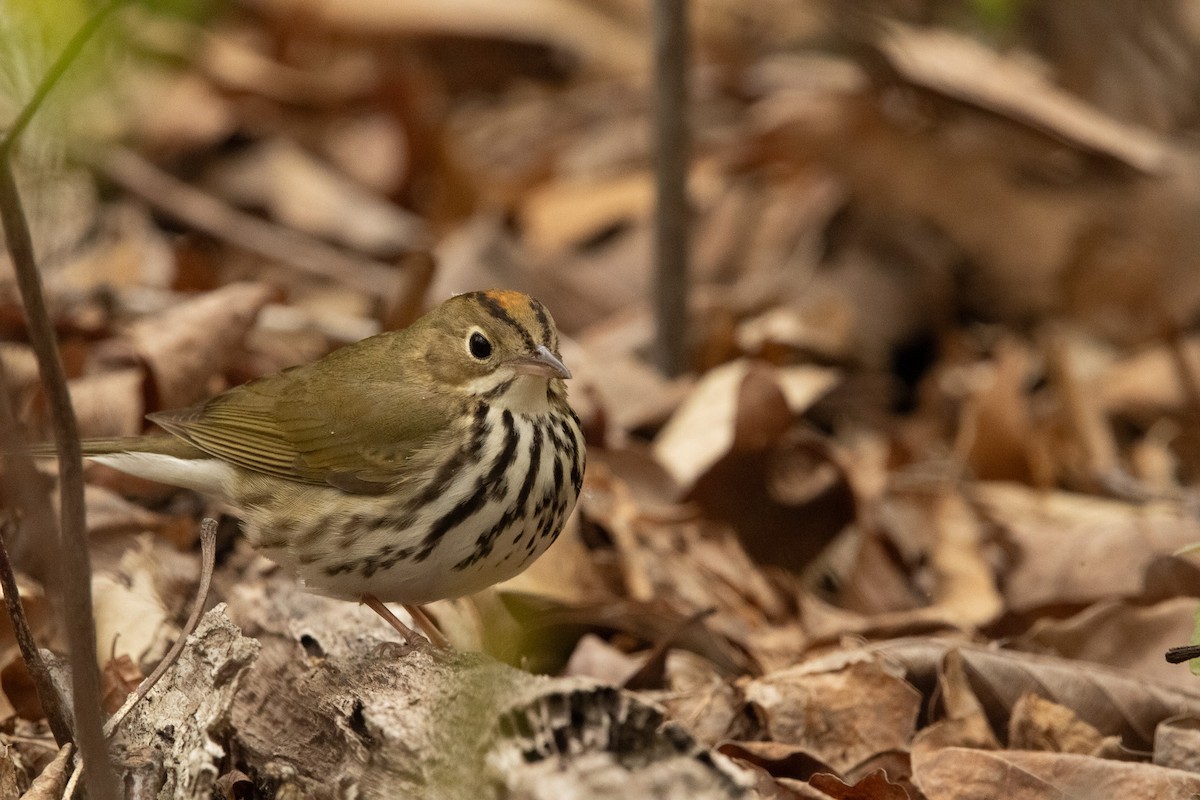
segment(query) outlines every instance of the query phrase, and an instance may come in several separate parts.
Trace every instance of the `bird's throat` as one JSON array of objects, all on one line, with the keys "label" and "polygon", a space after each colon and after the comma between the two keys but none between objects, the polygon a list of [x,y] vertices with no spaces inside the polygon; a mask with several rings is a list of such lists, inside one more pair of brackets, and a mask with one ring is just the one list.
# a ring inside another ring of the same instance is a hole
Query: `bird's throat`
[{"label": "bird's throat", "polygon": [[533,375],[518,375],[514,379],[512,385],[496,399],[495,404],[502,409],[507,409],[516,414],[536,416],[544,414],[551,410],[551,396],[552,388],[544,377]]}]

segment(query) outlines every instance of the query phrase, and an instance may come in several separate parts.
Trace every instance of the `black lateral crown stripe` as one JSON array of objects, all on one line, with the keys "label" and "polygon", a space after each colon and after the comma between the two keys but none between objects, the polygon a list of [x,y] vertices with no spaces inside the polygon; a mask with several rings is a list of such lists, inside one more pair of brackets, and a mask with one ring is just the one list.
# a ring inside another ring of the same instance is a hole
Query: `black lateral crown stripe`
[{"label": "black lateral crown stripe", "polygon": [[493,298],[485,292],[481,292],[476,295],[484,309],[495,318],[509,325],[519,332],[524,342],[531,351],[535,350],[537,345],[529,331],[521,325]]},{"label": "black lateral crown stripe", "polygon": [[531,298],[533,309],[540,325],[543,339],[547,344],[556,345],[557,343],[552,340],[552,334],[547,311],[542,303],[535,299]]}]

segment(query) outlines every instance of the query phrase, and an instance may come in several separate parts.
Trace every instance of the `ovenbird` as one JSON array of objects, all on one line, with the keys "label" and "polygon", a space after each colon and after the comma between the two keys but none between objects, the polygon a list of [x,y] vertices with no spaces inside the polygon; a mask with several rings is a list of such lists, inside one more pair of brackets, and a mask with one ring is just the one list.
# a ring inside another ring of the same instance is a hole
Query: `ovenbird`
[{"label": "ovenbird", "polygon": [[218,496],[241,510],[245,534],[256,549],[296,574],[312,591],[348,599],[364,599],[385,616],[380,600],[410,606],[465,595],[516,575],[542,554],[559,534],[579,495],[586,460],[580,421],[567,402],[564,380],[572,376],[560,359],[554,320],[540,302],[520,292],[495,290],[455,295],[402,331],[382,333],[335,351],[320,360],[252,381],[189,409],[149,415],[167,434],[83,442],[84,456],[124,472]]}]

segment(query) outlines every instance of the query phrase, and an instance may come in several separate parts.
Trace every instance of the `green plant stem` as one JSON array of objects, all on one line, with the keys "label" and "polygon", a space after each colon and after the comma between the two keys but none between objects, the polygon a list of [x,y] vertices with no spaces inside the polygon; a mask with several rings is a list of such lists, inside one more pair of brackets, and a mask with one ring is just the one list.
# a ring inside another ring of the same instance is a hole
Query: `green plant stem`
[{"label": "green plant stem", "polygon": [[113,0],[100,8],[80,27],[38,85],[32,96],[24,105],[6,132],[0,144],[0,159],[8,160],[18,141],[46,99],[78,57],[83,48],[111,13],[129,0]]}]

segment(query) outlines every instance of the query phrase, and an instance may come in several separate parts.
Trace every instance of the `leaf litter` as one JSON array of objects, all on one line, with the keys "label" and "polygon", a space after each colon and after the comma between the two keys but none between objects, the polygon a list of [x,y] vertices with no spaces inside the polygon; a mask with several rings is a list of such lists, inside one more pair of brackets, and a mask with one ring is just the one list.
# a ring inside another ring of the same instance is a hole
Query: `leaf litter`
[{"label": "leaf litter", "polygon": [[[203,27],[167,16],[122,24],[148,58],[114,64],[124,150],[30,187],[48,206],[34,226],[83,436],[143,433],[145,414],[181,406],[370,334],[453,292],[498,285],[533,292],[556,314],[590,451],[584,495],[560,542],[525,574],[473,597],[433,604],[430,613],[469,660],[435,667],[411,655],[402,689],[387,680],[390,633],[366,610],[307,594],[239,539],[230,509],[94,467],[87,497],[105,706],[112,709],[155,667],[189,613],[199,567],[199,518],[222,517],[212,609],[166,681],[133,711],[113,747],[129,781],[152,775],[179,797],[331,796],[330,781],[375,797],[411,784],[395,735],[403,729],[422,778],[457,786],[446,731],[412,732],[398,708],[439,709],[459,679],[520,703],[489,717],[485,700],[448,716],[490,730],[495,719],[529,719],[535,746],[513,733],[468,744],[489,775],[487,797],[542,797],[569,784],[590,798],[619,775],[650,791],[767,798],[1188,797],[1200,790],[1195,744],[1200,685],[1162,652],[1189,640],[1196,612],[1200,388],[1194,323],[1200,303],[1193,220],[1200,209],[1200,161],[1181,141],[1195,124],[1175,98],[1196,97],[1193,72],[1121,70],[1127,32],[1099,7],[1073,7],[1102,34],[1072,57],[1036,32],[1051,2],[1022,3],[1002,37],[973,20],[881,3],[878,18],[816,4],[694,2],[697,70],[693,84],[694,156],[689,181],[694,240],[688,375],[666,379],[652,365],[653,170],[647,90],[650,18],[638,4],[541,0],[513,5],[328,2],[304,11],[283,0],[221,11]],[[58,797],[65,777],[5,619],[0,629],[0,788]],[[31,439],[48,435],[45,413],[11,279],[2,278],[0,363]],[[41,646],[60,653],[43,560],[18,563],[25,606]],[[1195,30],[1159,8],[1130,12],[1180,64],[1196,62]],[[558,677],[537,689],[496,661]],[[1146,85],[1105,94],[1101,74]],[[623,734],[597,744],[598,721]],[[181,725],[169,747],[154,732]]]}]

